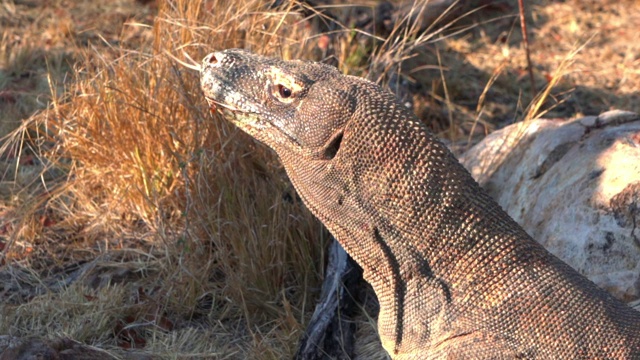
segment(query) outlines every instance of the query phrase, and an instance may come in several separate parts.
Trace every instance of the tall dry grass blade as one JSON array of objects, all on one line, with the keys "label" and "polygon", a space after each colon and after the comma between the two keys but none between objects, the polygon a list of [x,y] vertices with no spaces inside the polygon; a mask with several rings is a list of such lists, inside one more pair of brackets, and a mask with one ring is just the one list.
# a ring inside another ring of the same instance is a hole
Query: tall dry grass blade
[{"label": "tall dry grass blade", "polygon": [[581,44],[574,47],[563,59],[560,63],[544,89],[541,93],[536,96],[530,105],[524,117],[525,121],[533,119],[541,116],[549,110],[543,111],[541,110],[550,95],[552,90],[556,87],[561,80],[567,73],[575,61],[577,55],[589,44],[596,34],[594,34]]}]

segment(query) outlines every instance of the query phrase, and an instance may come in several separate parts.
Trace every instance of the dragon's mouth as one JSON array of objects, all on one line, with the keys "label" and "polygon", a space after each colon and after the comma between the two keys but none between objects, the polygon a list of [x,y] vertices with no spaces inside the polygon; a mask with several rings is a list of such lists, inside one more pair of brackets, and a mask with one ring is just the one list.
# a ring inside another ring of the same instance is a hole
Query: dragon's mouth
[{"label": "dragon's mouth", "polygon": [[294,136],[293,136],[280,126],[271,122],[267,121],[261,116],[259,111],[248,111],[204,95],[212,114],[219,113],[228,120],[248,133],[256,137],[256,133],[264,131],[270,128],[274,129],[286,137],[293,143],[301,147],[299,140]]},{"label": "dragon's mouth", "polygon": [[226,104],[228,103],[221,102],[210,97],[205,97],[210,108],[212,112],[221,111],[227,111],[233,113],[245,113],[248,111],[243,111],[243,110],[232,105]]},{"label": "dragon's mouth", "polygon": [[245,111],[236,107],[216,100],[210,97],[205,96],[210,110],[212,114],[220,114],[236,125],[245,128],[243,125],[251,125],[251,127],[264,128],[266,124],[257,115],[257,113]]},{"label": "dragon's mouth", "polygon": [[205,98],[212,114],[215,114],[216,112],[222,104],[212,98],[205,96]]},{"label": "dragon's mouth", "polygon": [[219,113],[224,114],[225,112],[234,113],[234,114],[240,111],[240,110],[231,106],[221,102],[209,97],[205,97],[209,106],[211,113],[216,114],[214,113]]}]

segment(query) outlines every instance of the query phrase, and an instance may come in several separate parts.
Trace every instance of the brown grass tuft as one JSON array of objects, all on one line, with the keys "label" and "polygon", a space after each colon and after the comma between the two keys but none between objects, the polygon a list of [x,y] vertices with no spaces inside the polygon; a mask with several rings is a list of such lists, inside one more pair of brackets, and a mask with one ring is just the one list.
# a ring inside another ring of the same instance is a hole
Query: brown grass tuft
[{"label": "brown grass tuft", "polygon": [[[144,349],[164,354],[191,356],[235,352],[239,358],[262,356],[281,358],[290,355],[314,299],[308,295],[317,286],[322,260],[323,236],[320,227],[297,200],[283,201],[285,195],[294,198],[273,155],[221,119],[212,117],[200,96],[198,74],[175,63],[167,53],[182,59],[184,51],[197,60],[213,49],[249,47],[259,52],[287,52],[298,43],[292,19],[300,18],[288,9],[268,10],[260,0],[229,3],[222,1],[178,1],[160,4],[159,16],[151,25],[137,22],[124,25],[151,32],[150,41],[137,48],[106,45],[98,51],[86,50],[76,68],[81,75],[62,98],[54,98],[50,109],[26,121],[6,144],[29,144],[47,171],[57,173],[45,181],[34,175],[27,199],[15,215],[13,238],[3,253],[4,262],[28,260],[33,268],[50,270],[32,275],[41,295],[28,299],[12,298],[16,307],[5,307],[0,332],[15,335],[64,336],[109,348],[143,346],[136,339],[145,339]],[[123,249],[138,249],[131,258],[117,260],[113,275],[106,270],[107,258]],[[77,277],[78,281],[54,291],[43,277],[52,273],[60,278]],[[71,271],[54,266],[87,261],[94,265]],[[28,257],[29,251],[37,251],[42,257]]]}]

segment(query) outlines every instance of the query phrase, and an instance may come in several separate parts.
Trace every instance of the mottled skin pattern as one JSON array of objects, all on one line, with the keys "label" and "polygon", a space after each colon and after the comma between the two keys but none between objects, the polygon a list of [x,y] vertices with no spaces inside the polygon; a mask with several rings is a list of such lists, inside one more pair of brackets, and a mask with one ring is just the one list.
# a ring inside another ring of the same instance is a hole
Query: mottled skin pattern
[{"label": "mottled skin pattern", "polygon": [[307,206],[325,225],[364,270],[364,277],[372,285],[380,303],[379,332],[384,347],[394,359],[598,359],[640,359],[640,314],[612,297],[548,252],[526,234],[478,185],[445,146],[429,133],[424,125],[390,93],[364,79],[340,74],[336,69],[323,64],[267,58],[236,49],[209,54],[202,62],[201,86],[209,104],[244,131],[270,147],[278,154],[292,182]]}]

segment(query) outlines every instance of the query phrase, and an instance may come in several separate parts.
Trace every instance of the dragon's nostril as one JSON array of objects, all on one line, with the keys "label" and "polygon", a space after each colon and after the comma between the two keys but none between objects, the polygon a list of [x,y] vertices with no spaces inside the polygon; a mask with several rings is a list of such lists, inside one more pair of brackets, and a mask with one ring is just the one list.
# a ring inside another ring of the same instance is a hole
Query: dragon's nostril
[{"label": "dragon's nostril", "polygon": [[212,54],[207,55],[204,60],[205,63],[214,64],[214,65],[218,63],[218,59],[215,55],[215,53],[210,53]]}]

